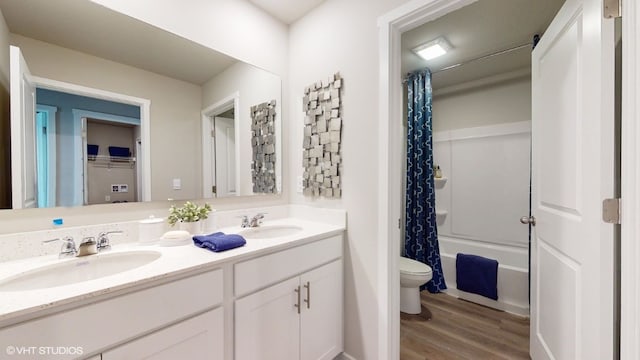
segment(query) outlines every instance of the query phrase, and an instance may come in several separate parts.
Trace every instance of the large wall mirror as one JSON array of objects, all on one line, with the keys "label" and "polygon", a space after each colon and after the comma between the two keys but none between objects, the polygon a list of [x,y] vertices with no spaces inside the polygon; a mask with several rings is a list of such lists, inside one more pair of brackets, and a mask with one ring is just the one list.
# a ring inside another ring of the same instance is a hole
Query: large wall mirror
[{"label": "large wall mirror", "polygon": [[281,79],[276,75],[89,1],[67,0],[0,0],[0,8],[6,28],[0,30],[1,64],[6,98],[10,90],[21,95],[11,97],[11,117],[5,110],[0,165],[4,182],[0,184],[2,208],[73,206],[120,202],[152,201],[271,194],[280,192],[282,159],[281,152]]}]

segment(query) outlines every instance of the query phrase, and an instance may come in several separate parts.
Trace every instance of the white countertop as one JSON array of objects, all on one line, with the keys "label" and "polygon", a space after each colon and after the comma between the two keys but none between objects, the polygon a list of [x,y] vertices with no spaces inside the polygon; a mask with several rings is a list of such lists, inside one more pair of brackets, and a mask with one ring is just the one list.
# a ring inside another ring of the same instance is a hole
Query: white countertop
[{"label": "white countertop", "polygon": [[[157,260],[137,268],[116,274],[92,280],[61,286],[24,291],[0,291],[0,328],[24,320],[71,306],[76,306],[100,300],[124,291],[134,291],[147,285],[220,267],[223,263],[240,261],[244,259],[310,242],[324,237],[342,233],[346,228],[342,225],[329,224],[292,218],[265,221],[262,225],[290,225],[302,227],[301,231],[291,236],[265,239],[248,239],[245,246],[217,253],[197,247],[192,244],[182,246],[164,247],[155,245],[143,246],[135,243],[115,245],[112,250],[84,258],[98,257],[102,254],[130,251],[154,250],[162,254]],[[56,256],[44,256],[0,263],[0,282],[25,272],[65,261],[72,261],[78,258],[60,259]],[[243,229],[239,227],[219,229],[226,233],[236,233]]]}]

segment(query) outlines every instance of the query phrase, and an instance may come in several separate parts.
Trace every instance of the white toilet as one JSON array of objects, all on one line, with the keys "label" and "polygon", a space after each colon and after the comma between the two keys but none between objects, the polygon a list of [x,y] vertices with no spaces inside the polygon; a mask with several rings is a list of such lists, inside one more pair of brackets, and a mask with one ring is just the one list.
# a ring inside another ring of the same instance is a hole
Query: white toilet
[{"label": "white toilet", "polygon": [[420,291],[418,288],[432,279],[432,269],[427,265],[418,261],[403,257],[400,257],[399,265],[400,273],[400,283],[401,287],[400,292],[400,311],[409,314],[421,314]]}]

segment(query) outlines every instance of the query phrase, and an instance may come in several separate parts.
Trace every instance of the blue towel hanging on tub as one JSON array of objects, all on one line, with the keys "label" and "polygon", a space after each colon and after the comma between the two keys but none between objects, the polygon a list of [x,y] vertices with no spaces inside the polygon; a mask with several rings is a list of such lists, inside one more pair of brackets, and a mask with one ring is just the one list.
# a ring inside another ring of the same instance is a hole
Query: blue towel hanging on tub
[{"label": "blue towel hanging on tub", "polygon": [[478,294],[496,300],[498,299],[497,288],[497,283],[498,261],[479,256],[458,253],[456,259],[456,278],[457,288],[463,291]]}]

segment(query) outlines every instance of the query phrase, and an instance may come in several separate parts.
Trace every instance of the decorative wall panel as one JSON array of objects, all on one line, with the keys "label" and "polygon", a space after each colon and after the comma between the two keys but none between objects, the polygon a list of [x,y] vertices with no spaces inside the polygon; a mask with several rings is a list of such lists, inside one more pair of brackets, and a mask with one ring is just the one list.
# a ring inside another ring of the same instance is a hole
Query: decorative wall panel
[{"label": "decorative wall panel", "polygon": [[303,146],[303,192],[305,196],[322,196],[332,198],[341,198],[341,187],[340,176],[342,163],[340,154],[342,121],[341,114],[341,91],[343,84],[343,80],[337,72],[324,81],[319,81],[305,88],[305,93],[303,99],[303,111],[305,112]]},{"label": "decorative wall panel", "polygon": [[253,190],[254,193],[277,193],[275,172],[276,154],[275,119],[276,115],[275,108],[276,104],[276,100],[259,104],[251,107],[251,117],[252,121],[251,128],[253,161],[251,167],[252,172]]}]

